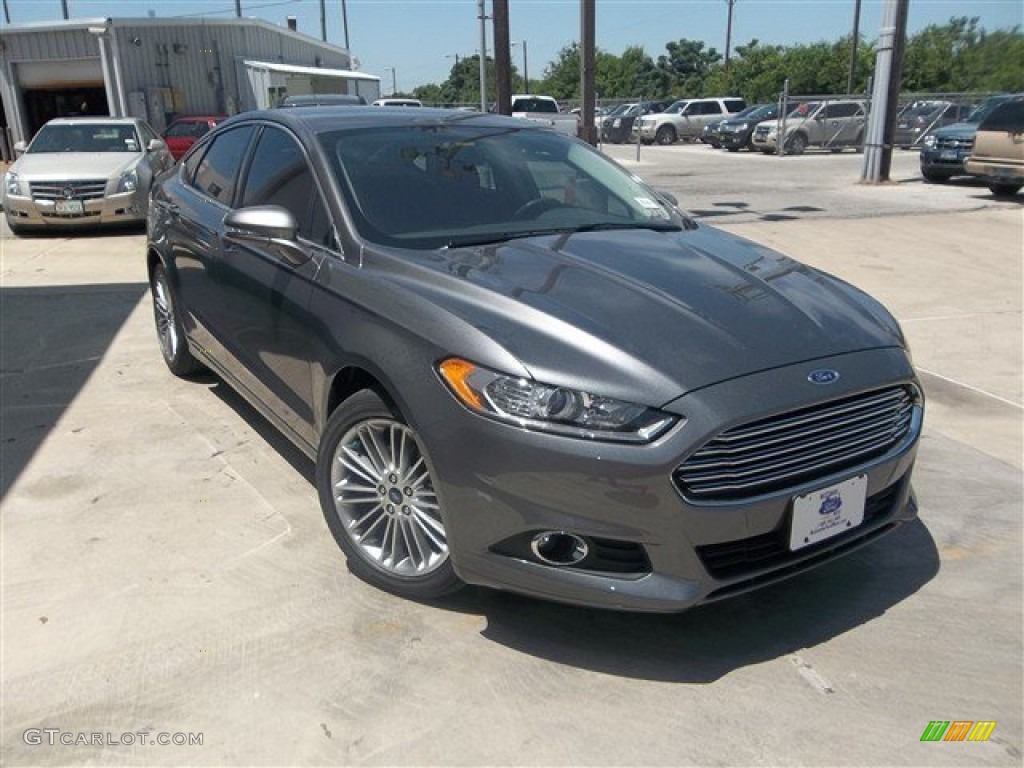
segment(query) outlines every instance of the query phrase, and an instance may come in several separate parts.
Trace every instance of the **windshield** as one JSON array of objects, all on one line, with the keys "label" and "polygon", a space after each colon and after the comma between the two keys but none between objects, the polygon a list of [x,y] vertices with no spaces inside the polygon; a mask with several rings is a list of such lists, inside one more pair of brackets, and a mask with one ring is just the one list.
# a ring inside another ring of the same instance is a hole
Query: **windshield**
[{"label": "windshield", "polygon": [[963,121],[967,123],[980,123],[998,106],[1008,99],[1004,97],[1000,98],[992,98],[983,102],[970,113]]},{"label": "windshield", "polygon": [[52,124],[43,126],[27,149],[29,153],[90,152],[122,152],[137,153],[141,151],[141,146],[134,126],[127,124],[113,124],[83,123],[81,124]]},{"label": "windshield", "polygon": [[360,234],[368,240],[391,246],[420,249],[499,242],[519,237],[614,228],[680,229],[686,221],[642,182],[583,143],[551,131],[503,126],[475,126],[459,123],[332,131],[318,137],[342,188]]},{"label": "windshield", "polygon": [[774,105],[754,105],[743,110],[738,114],[728,118],[731,121],[736,121],[740,119],[744,119],[750,121],[760,121],[770,119],[775,116],[778,108]]},{"label": "windshield", "polygon": [[678,100],[669,105],[664,111],[665,114],[675,114],[680,113],[683,109],[689,102],[688,100]]}]

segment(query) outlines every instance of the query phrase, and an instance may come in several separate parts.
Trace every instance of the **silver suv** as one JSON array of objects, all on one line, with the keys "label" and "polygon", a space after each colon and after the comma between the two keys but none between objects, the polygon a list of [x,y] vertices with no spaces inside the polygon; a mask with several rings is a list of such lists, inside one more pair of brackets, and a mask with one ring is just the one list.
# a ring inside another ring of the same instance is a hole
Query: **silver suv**
[{"label": "silver suv", "polygon": [[[859,149],[862,145],[866,119],[866,103],[858,100],[838,100],[834,101],[815,101],[802,103],[787,115],[785,127],[785,153],[799,155],[808,147],[821,147],[837,152],[846,147],[854,147]],[[754,148],[768,154],[776,153],[779,143],[779,121],[771,120],[759,123],[754,130],[751,141]]]},{"label": "silver suv", "polygon": [[679,139],[694,140],[699,137],[705,126],[739,112],[747,106],[743,98],[727,97],[725,98],[703,98],[676,101],[660,114],[650,115],[639,118],[634,125],[634,140],[638,131],[641,142],[648,144],[654,142],[664,145],[675,143]]}]

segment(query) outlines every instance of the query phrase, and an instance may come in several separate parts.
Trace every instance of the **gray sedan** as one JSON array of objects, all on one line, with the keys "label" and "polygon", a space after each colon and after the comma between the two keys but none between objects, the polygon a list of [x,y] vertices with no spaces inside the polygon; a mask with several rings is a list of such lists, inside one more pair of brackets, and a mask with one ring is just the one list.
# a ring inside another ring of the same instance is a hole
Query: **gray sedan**
[{"label": "gray sedan", "polygon": [[149,191],[155,176],[173,165],[174,161],[166,145],[144,121],[134,118],[55,118],[42,127],[28,146],[21,142],[14,146],[19,157],[3,178],[3,201],[8,224],[13,232],[118,223],[141,223],[146,219]]},{"label": "gray sedan", "polygon": [[468,582],[583,605],[646,611],[677,611],[777,581],[869,543],[917,514],[910,480],[923,417],[923,398],[900,327],[880,304],[851,286],[755,244],[696,223],[669,200],[580,141],[500,116],[450,111],[340,108],[251,112],[221,124],[154,186],[147,252],[159,343],[170,371],[183,377],[208,367],[235,388],[312,459],[323,513],[353,572],[380,588],[417,599],[437,598]]}]

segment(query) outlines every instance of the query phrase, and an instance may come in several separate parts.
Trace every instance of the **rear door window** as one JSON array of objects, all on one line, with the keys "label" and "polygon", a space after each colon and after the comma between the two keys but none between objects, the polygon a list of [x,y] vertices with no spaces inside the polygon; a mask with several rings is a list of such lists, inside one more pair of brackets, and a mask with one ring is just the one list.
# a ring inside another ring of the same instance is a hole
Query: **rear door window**
[{"label": "rear door window", "polygon": [[251,141],[254,130],[252,125],[245,125],[225,132],[215,137],[211,145],[202,157],[195,172],[192,184],[202,193],[226,206],[231,206],[240,166]]}]

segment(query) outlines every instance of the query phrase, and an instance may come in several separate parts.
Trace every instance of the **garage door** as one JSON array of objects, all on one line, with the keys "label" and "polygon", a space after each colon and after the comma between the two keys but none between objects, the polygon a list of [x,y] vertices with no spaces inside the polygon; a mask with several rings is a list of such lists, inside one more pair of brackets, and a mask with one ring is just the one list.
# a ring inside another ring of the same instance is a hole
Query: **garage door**
[{"label": "garage door", "polygon": [[24,89],[52,89],[82,86],[103,86],[104,82],[100,59],[96,58],[54,61],[20,62],[15,64],[18,84]]}]

